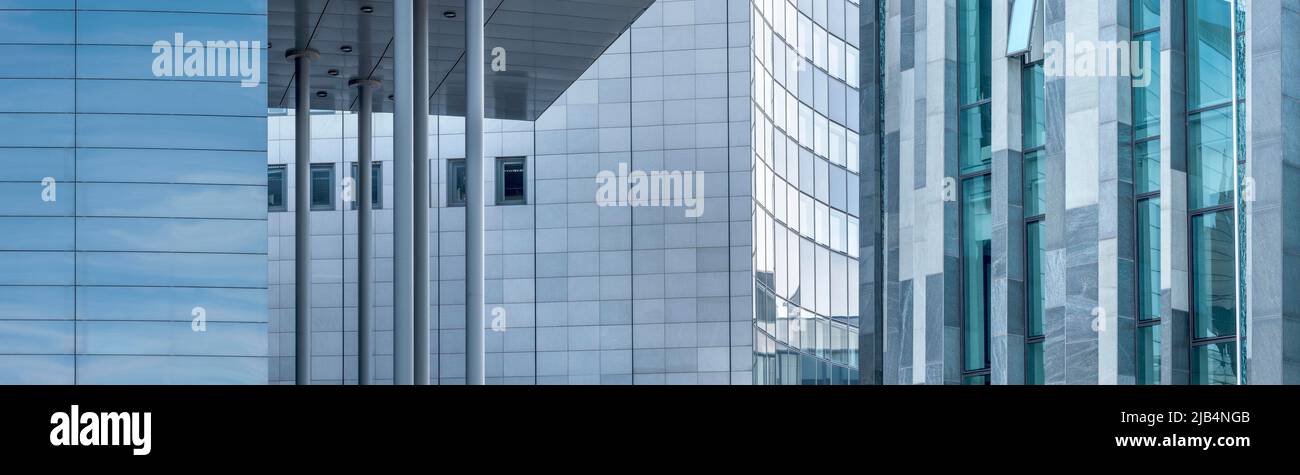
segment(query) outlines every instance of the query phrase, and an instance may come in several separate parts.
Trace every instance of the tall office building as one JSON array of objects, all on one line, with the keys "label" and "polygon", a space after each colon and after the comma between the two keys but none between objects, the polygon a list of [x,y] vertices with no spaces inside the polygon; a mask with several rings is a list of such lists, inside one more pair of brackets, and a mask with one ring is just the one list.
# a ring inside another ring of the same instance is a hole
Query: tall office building
[{"label": "tall office building", "polygon": [[1295,80],[1287,72],[1299,45],[1287,35],[1298,19],[1294,6],[1279,1],[1153,0],[1103,2],[960,0],[955,2],[887,1],[884,10],[883,179],[884,351],[880,366],[885,384],[1259,384],[1300,383],[1295,329],[1300,303],[1288,289],[1300,268],[1295,189],[1297,155],[1283,131],[1297,123]]}]

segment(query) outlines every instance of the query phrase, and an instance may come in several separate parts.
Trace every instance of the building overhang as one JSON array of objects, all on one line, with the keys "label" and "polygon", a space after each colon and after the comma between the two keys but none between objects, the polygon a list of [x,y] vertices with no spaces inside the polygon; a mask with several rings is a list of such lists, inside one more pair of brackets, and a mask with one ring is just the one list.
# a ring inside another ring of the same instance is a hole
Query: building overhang
[{"label": "building overhang", "polygon": [[[490,66],[485,71],[485,116],[499,119],[536,120],[655,0],[485,0],[485,44],[488,62],[494,60],[493,50],[504,52],[504,72]],[[357,109],[357,90],[348,86],[350,79],[376,79],[383,82],[374,101],[376,111],[392,112],[394,102],[388,99],[393,93],[393,0],[270,0],[268,6],[268,108],[293,108],[294,63],[283,58],[288,49],[311,48],[321,53],[311,64],[312,109],[349,111]],[[463,117],[465,107],[464,0],[429,0],[429,44],[430,114]]]}]

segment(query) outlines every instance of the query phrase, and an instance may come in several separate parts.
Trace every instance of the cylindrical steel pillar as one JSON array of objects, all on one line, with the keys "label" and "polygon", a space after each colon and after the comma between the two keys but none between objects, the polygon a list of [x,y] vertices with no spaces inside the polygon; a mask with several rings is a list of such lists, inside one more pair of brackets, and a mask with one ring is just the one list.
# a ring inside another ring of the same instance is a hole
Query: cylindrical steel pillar
[{"label": "cylindrical steel pillar", "polygon": [[310,189],[311,119],[310,61],[319,58],[319,53],[311,49],[291,49],[286,54],[286,58],[295,62],[296,99],[295,108],[295,288],[295,381],[298,385],[311,384],[311,302],[310,298],[311,282],[310,216],[311,208]]},{"label": "cylindrical steel pillar", "polygon": [[413,83],[414,175],[414,319],[414,384],[427,385],[430,379],[430,311],[429,288],[430,284],[429,215],[430,183],[428,143],[429,99],[429,57],[428,7],[427,0],[416,0],[414,4]]},{"label": "cylindrical steel pillar", "polygon": [[393,213],[394,273],[393,344],[394,384],[408,385],[413,383],[413,312],[414,308],[413,229],[414,210],[413,179],[413,67],[412,47],[413,43],[413,3],[408,1],[398,1],[394,4],[394,86],[395,104],[393,141],[394,153],[394,200]]},{"label": "cylindrical steel pillar", "polygon": [[358,151],[357,196],[358,290],[358,385],[373,385],[373,254],[372,189],[374,185],[371,172],[373,165],[373,95],[381,83],[376,80],[353,79],[348,86],[357,88],[359,97],[358,126]]},{"label": "cylindrical steel pillar", "polygon": [[466,322],[465,369],[466,385],[480,385],[485,383],[484,366],[484,224],[484,167],[482,151],[483,146],[484,96],[484,9],[482,0],[467,0],[466,25],[466,112],[465,125],[467,185],[465,242],[466,254]]}]

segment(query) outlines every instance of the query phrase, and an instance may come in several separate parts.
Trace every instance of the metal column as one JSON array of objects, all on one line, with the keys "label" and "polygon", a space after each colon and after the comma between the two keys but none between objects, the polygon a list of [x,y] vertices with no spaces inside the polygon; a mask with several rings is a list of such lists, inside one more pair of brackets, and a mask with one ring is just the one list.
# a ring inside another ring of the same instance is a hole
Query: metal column
[{"label": "metal column", "polygon": [[484,187],[482,146],[483,142],[484,92],[484,14],[483,0],[467,0],[466,25],[466,96],[465,141],[467,180],[466,227],[465,231],[466,249],[466,322],[465,369],[466,385],[481,385],[485,383],[484,370],[484,219]]},{"label": "metal column", "polygon": [[357,88],[359,97],[358,128],[358,175],[357,180],[358,206],[357,221],[358,265],[358,385],[373,385],[373,256],[372,187],[373,121],[373,94],[381,85],[380,81],[355,79],[349,82],[349,86]]},{"label": "metal column", "polygon": [[286,52],[286,58],[295,62],[296,99],[295,122],[295,280],[295,382],[299,385],[311,384],[311,299],[310,196],[311,120],[310,61],[319,58],[319,53],[311,49],[293,49]]},{"label": "metal column", "polygon": [[408,1],[398,1],[394,3],[394,81],[395,97],[394,130],[394,203],[393,210],[394,276],[393,343],[394,385],[408,385],[413,383],[413,311],[414,307],[413,230],[413,116],[413,59],[412,55],[413,35],[413,4]]},{"label": "metal column", "polygon": [[414,273],[414,383],[418,385],[428,385],[430,380],[430,353],[429,288],[430,284],[429,217],[430,181],[428,143],[429,97],[429,62],[428,7],[427,0],[415,0],[414,5],[413,79],[414,179]]}]

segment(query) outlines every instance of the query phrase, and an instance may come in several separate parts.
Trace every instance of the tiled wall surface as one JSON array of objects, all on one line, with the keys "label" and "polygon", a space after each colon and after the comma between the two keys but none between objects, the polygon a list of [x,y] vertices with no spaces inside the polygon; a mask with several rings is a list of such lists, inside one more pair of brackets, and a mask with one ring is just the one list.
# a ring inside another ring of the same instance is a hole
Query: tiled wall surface
[{"label": "tiled wall surface", "polygon": [[[749,0],[662,0],[649,8],[570,89],[535,122],[486,121],[484,175],[494,190],[494,157],[528,157],[527,205],[497,206],[490,197],[486,214],[486,377],[491,384],[748,384],[752,378],[751,153],[749,147]],[[447,160],[464,158],[464,119],[443,116],[430,121],[431,196],[431,339],[433,380],[443,384],[463,384],[464,312],[463,208],[447,207]],[[351,383],[356,381],[355,214],[336,191],[335,211],[313,211],[313,383]],[[704,172],[704,215],[689,218],[682,208],[597,206],[597,173],[617,172],[620,163],[641,171],[675,170]],[[270,382],[293,383],[293,204],[288,211],[270,214]],[[375,374],[379,383],[391,383],[392,359],[391,114],[375,114],[374,160],[384,163],[384,210],[375,211],[376,341]],[[313,117],[313,163],[334,163],[337,187],[356,159],[355,115],[324,114]],[[293,165],[293,121],[290,115],[270,119],[268,163]],[[288,173],[288,197],[297,187]]]}]

